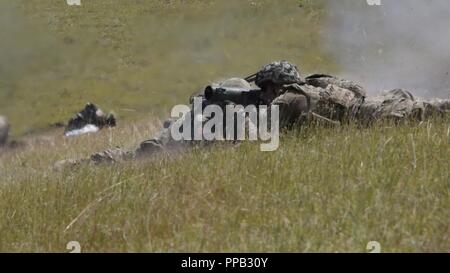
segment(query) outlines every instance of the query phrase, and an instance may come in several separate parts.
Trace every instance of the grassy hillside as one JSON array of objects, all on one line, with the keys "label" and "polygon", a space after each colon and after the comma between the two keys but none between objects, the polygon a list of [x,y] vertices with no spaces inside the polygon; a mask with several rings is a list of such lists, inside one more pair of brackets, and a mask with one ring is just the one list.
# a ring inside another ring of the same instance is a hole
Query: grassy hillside
[{"label": "grassy hillside", "polygon": [[185,103],[187,97],[212,81],[231,76],[246,76],[271,60],[288,59],[298,63],[304,71],[324,71],[333,69],[332,61],[320,50],[320,24],[323,13],[320,1],[305,1],[291,0],[280,3],[272,1],[204,1],[96,0],[82,1],[82,7],[69,7],[63,0],[22,0],[14,1],[0,0],[0,34],[3,41],[0,45],[0,114],[9,116],[13,125],[13,135],[18,136],[57,122],[65,122],[88,101],[97,102],[105,111],[114,110],[122,120],[134,120],[151,115],[159,117],[167,116],[172,105],[176,103]]},{"label": "grassy hillside", "polygon": [[[68,241],[79,241],[83,251],[224,251],[365,252],[368,241],[379,241],[384,252],[409,251],[450,251],[450,129],[448,121],[439,120],[396,127],[381,124],[373,128],[361,129],[350,126],[338,128],[315,128],[283,134],[279,150],[267,153],[260,152],[258,143],[249,142],[236,146],[222,142],[209,148],[112,165],[84,166],[59,172],[51,168],[56,161],[68,158],[81,158],[110,147],[121,146],[131,149],[160,130],[160,118],[167,117],[171,105],[186,101],[189,95],[211,81],[226,77],[250,74],[263,64],[274,59],[287,59],[298,63],[305,72],[326,72],[338,69],[320,47],[321,24],[324,13],[321,1],[210,1],[82,0],[82,7],[68,7],[62,0],[0,1],[0,114],[11,117],[14,137],[23,136],[24,147],[0,151],[0,252],[48,251],[65,252]],[[56,122],[64,121],[88,101],[96,102],[105,110],[114,110],[119,116],[119,127],[76,138],[63,138],[61,129],[46,130],[38,134],[22,135]]]},{"label": "grassy hillside", "polygon": [[366,252],[366,243],[375,239],[381,243],[382,251],[450,251],[450,172],[448,163],[450,151],[450,127],[441,120],[416,126],[404,126],[397,128],[382,126],[362,130],[350,127],[332,129],[316,128],[284,135],[279,150],[267,153],[260,152],[258,143],[245,143],[239,146],[221,144],[208,150],[192,150],[178,155],[113,165],[87,166],[63,172],[53,172],[51,166],[57,159],[87,156],[92,151],[119,144],[131,147],[147,133],[156,129],[144,122],[137,127],[129,126],[75,139],[65,139],[60,136],[35,139],[28,148],[18,153],[1,157],[0,212],[0,251],[65,251],[66,243],[74,240],[80,242],[83,251],[293,251],[297,252],[336,251]]}]

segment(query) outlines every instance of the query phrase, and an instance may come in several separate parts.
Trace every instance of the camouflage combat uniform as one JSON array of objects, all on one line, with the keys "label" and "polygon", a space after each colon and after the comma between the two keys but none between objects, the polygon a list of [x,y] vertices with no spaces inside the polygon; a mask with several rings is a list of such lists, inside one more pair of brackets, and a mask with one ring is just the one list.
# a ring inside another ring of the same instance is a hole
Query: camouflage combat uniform
[{"label": "camouflage combat uniform", "polygon": [[363,88],[352,82],[325,75],[314,75],[305,79],[305,81],[293,84],[281,86],[279,93],[280,95],[272,101],[272,105],[278,105],[280,110],[280,127],[289,127],[295,124],[301,126],[303,123],[318,120],[334,125],[348,119],[354,115],[356,105],[364,100],[365,92]]},{"label": "camouflage combat uniform", "polygon": [[[354,121],[369,124],[374,121],[384,119],[393,119],[400,120],[412,117],[422,119],[434,114],[450,110],[450,100],[434,100],[428,101],[415,99],[408,91],[400,90],[393,90],[372,98],[367,98],[365,90],[359,85],[351,81],[340,79],[327,75],[318,74],[307,77],[303,82],[296,66],[285,61],[271,63],[265,66],[257,73],[244,80],[235,78],[222,82],[221,85],[225,87],[249,89],[252,81],[263,91],[260,103],[267,105],[279,105],[280,121],[280,128],[287,128],[316,120],[324,121],[331,124],[339,124],[343,122]],[[156,138],[143,141],[135,151],[126,151],[119,147],[107,150],[94,154],[89,158],[84,160],[96,163],[103,162],[113,162],[130,159],[165,151],[199,144],[199,142],[191,141],[175,141],[171,136],[171,127],[174,121],[167,121],[164,128]],[[204,97],[200,93],[191,98],[191,104],[194,97]],[[222,108],[230,102],[218,103]]]},{"label": "camouflage combat uniform", "polygon": [[[303,83],[283,87],[280,96],[273,101],[274,104],[280,104],[280,115],[281,123],[294,123],[300,116],[302,121],[310,121],[318,118],[335,124],[352,121],[367,125],[380,120],[391,120],[397,122],[408,120],[417,120],[422,121],[432,116],[441,116],[450,111],[450,100],[438,99],[426,100],[414,97],[410,92],[400,89],[391,90],[374,97],[366,97],[366,93],[361,86],[353,82],[336,78],[328,75],[314,75],[305,79]],[[308,115],[308,119],[303,118]],[[307,103],[309,98],[309,106]]]},{"label": "camouflage combat uniform", "polygon": [[[85,161],[90,161],[94,163],[109,162],[115,162],[125,160],[133,159],[163,152],[174,151],[194,146],[206,146],[210,142],[194,140],[192,141],[177,141],[173,139],[171,133],[172,126],[176,120],[170,119],[164,123],[164,128],[155,138],[143,141],[136,150],[132,151],[125,150],[120,147],[105,150],[92,155]],[[250,89],[251,87],[249,83],[243,79],[237,78],[231,78],[219,83],[218,86],[226,88],[235,88]],[[202,108],[206,107],[208,103],[204,98],[202,93],[198,93],[190,97],[191,109],[191,123],[193,123],[194,115],[193,103],[195,97],[202,99]],[[223,102],[218,104],[223,109],[233,102]],[[207,120],[206,119],[202,120],[203,125]],[[193,137],[193,132],[191,132],[191,137]],[[227,130],[224,127],[224,132]]]}]

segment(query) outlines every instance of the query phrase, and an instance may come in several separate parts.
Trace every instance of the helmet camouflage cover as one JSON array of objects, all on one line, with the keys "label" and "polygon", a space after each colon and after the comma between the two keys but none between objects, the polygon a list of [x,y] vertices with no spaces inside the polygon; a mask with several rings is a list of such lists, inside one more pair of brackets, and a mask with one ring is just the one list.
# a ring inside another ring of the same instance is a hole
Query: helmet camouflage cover
[{"label": "helmet camouflage cover", "polygon": [[288,84],[300,83],[302,81],[300,75],[296,66],[286,61],[278,61],[267,64],[256,74],[255,84],[260,87],[266,83],[272,83],[281,85]]}]

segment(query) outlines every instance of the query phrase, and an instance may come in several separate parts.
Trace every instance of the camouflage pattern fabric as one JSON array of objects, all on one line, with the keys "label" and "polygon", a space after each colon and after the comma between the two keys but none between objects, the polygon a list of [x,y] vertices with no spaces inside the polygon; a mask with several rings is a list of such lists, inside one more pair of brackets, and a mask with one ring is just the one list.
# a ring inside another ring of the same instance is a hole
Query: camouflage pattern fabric
[{"label": "camouflage pattern fabric", "polygon": [[282,95],[275,99],[272,103],[280,105],[280,117],[281,125],[292,124],[295,115],[301,113],[298,117],[301,121],[308,121],[304,118],[321,117],[325,120],[335,124],[341,122],[350,116],[353,111],[355,106],[362,98],[355,93],[349,90],[333,84],[328,84],[326,88],[318,87],[306,84],[301,85],[295,84],[293,85],[287,85],[283,86]]},{"label": "camouflage pattern fabric", "polygon": [[405,120],[424,120],[431,116],[442,115],[447,112],[450,112],[450,100],[438,99],[425,100],[416,98],[408,91],[399,89],[384,92],[377,96],[368,98],[364,97],[365,91],[356,84],[352,82],[325,75],[317,75],[306,79],[306,84],[300,85],[289,85],[295,87],[274,100],[274,104],[280,104],[280,119],[283,124],[292,123],[296,114],[308,112],[302,99],[294,99],[292,93],[299,97],[303,94],[310,99],[309,114],[309,118],[316,116],[322,117],[326,120],[333,122],[346,122],[354,119],[363,124],[369,124],[375,121],[382,120],[389,120],[397,122]]},{"label": "camouflage pattern fabric", "polygon": [[279,108],[279,116],[280,128],[286,128],[303,122],[308,112],[308,101],[306,96],[302,94],[295,92],[291,91],[287,91],[273,100],[272,105],[277,105]]},{"label": "camouflage pattern fabric", "polygon": [[276,61],[278,62],[273,62],[264,66],[256,75],[255,84],[262,88],[266,83],[270,82],[277,85],[281,85],[298,83],[302,82],[300,75],[296,66],[286,61]]},{"label": "camouflage pattern fabric", "polygon": [[320,91],[319,93],[319,97],[314,107],[313,111],[318,114],[332,120],[335,120],[341,122],[347,119],[351,118],[351,114],[356,103],[360,102],[360,98],[353,92],[347,89],[331,84],[324,89],[323,88],[315,89]]},{"label": "camouflage pattern fabric", "polygon": [[[303,83],[296,66],[285,61],[271,63],[263,67],[256,75],[254,79],[256,85],[264,89],[267,83],[272,83],[278,91],[267,97],[266,103],[279,106],[280,114],[280,128],[286,128],[312,121],[316,117],[334,124],[349,120],[356,119],[358,122],[368,124],[374,121],[387,119],[398,121],[413,118],[421,120],[436,113],[442,113],[450,110],[450,100],[423,100],[415,98],[411,93],[405,90],[398,89],[385,92],[375,97],[366,98],[366,91],[359,85],[351,81],[340,79],[329,75],[317,74],[307,77]],[[67,160],[71,164],[77,164],[82,161],[97,163],[122,161],[180,148],[202,145],[203,141],[175,141],[171,136],[171,130],[174,120],[168,120],[165,124],[164,129],[154,138],[142,142],[135,151],[126,151],[119,147],[96,153],[86,159],[79,161]],[[73,126],[91,122],[96,123],[99,117],[105,117],[103,113],[93,105],[88,104],[83,111],[73,118]],[[239,88],[250,90],[251,86],[246,80],[238,78],[231,78],[216,85],[227,88]],[[202,108],[208,104],[201,91],[190,98],[192,104],[195,97],[201,98],[203,102]],[[232,102],[224,101],[218,105],[223,109]],[[249,124],[247,119],[247,127],[256,125]],[[104,118],[100,124],[107,122]],[[192,122],[195,117],[191,114]],[[203,118],[203,122],[208,121]]]},{"label": "camouflage pattern fabric", "polygon": [[408,91],[400,89],[396,89],[390,91],[384,92],[378,96],[370,98],[366,98],[364,102],[360,106],[356,117],[361,122],[366,124],[380,120],[391,120],[397,122],[411,118],[421,120],[424,118],[425,109],[423,103],[416,101],[413,95]]},{"label": "camouflage pattern fabric", "polygon": [[367,96],[366,92],[363,87],[352,81],[337,78],[333,76],[321,74],[316,74],[309,76],[305,79],[305,83],[315,87],[326,88],[330,85],[336,86],[353,92],[356,97],[365,97]]},{"label": "camouflage pattern fabric", "polygon": [[[143,141],[135,151],[128,151],[118,147],[112,149],[108,149],[94,154],[89,157],[88,161],[98,164],[98,163],[109,162],[115,162],[143,157],[167,151],[174,151],[198,145],[208,145],[203,141],[175,141],[171,135],[171,128],[175,120],[170,119],[165,122],[165,126],[155,138]],[[249,83],[242,79],[238,78],[231,78],[217,84],[222,87],[237,88],[245,88],[250,89],[251,87]],[[193,104],[191,107],[191,121],[193,124]],[[200,93],[194,96],[202,98]],[[224,108],[227,103],[225,103],[221,106]],[[192,103],[194,97],[190,98]],[[193,131],[191,136],[193,137]]]}]

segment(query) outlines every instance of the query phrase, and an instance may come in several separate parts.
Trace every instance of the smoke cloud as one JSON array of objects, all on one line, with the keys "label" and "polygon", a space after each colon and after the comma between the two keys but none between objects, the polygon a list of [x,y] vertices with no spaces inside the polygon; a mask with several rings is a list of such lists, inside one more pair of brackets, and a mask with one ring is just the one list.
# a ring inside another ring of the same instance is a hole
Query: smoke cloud
[{"label": "smoke cloud", "polygon": [[420,96],[450,98],[450,1],[444,0],[425,1],[421,0],[381,0],[381,6],[369,6],[366,1],[343,0],[339,1],[328,0],[326,4],[329,11],[328,26],[324,36],[326,47],[336,58],[341,68],[341,76],[349,78],[359,82],[367,88],[371,95],[385,89],[404,88]]}]

